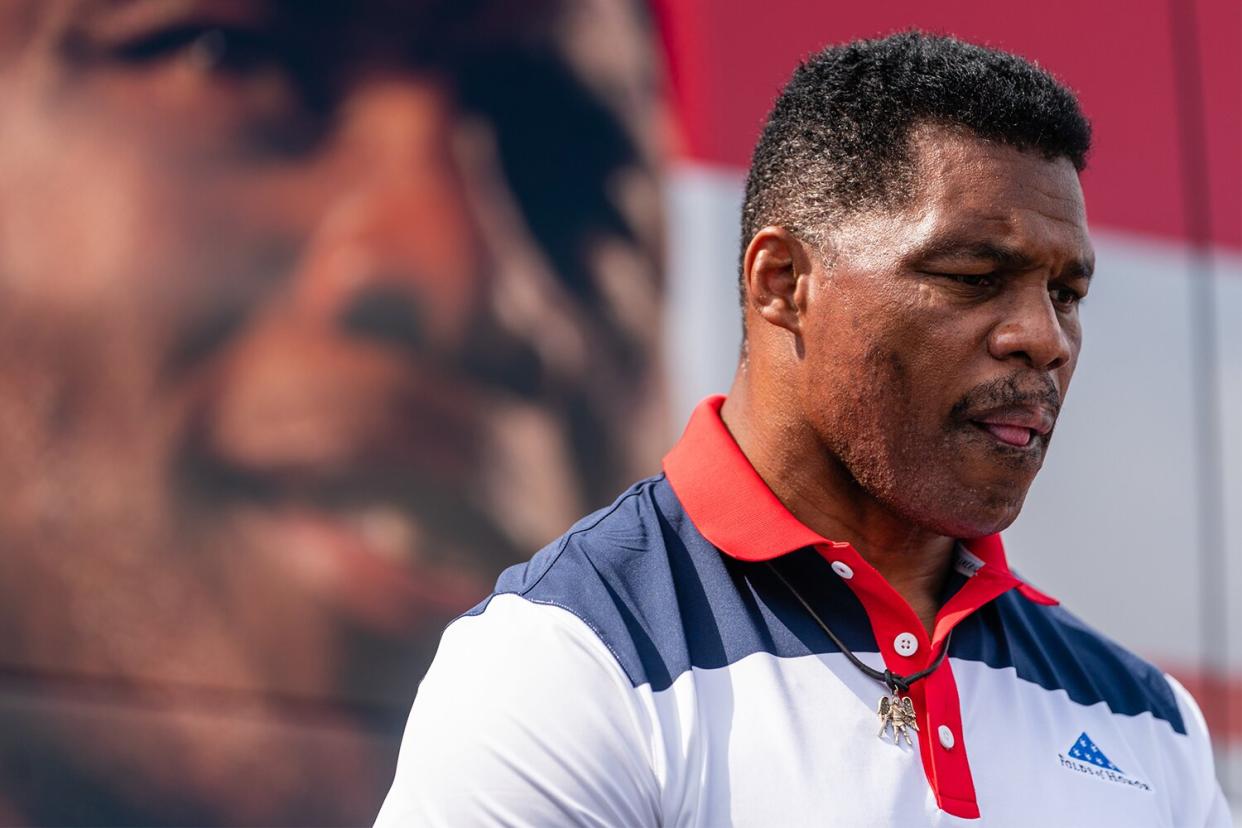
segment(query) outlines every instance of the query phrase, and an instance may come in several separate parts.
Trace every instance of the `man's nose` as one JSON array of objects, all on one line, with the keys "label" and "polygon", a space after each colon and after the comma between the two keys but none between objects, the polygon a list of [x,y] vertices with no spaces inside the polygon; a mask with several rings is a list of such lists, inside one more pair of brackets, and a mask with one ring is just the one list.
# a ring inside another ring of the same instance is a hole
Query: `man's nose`
[{"label": "man's nose", "polygon": [[374,81],[358,87],[343,103],[339,125],[320,158],[324,195],[292,287],[297,311],[356,336],[452,348],[464,337],[472,310],[477,307],[480,246],[453,148],[456,117],[447,95],[429,84],[399,79]]},{"label": "man's nose", "polygon": [[1072,358],[1075,344],[1044,285],[1035,285],[1014,290],[1003,317],[990,332],[988,343],[989,351],[994,358],[1001,360],[1016,359],[1039,371],[1053,371],[1062,367]]}]

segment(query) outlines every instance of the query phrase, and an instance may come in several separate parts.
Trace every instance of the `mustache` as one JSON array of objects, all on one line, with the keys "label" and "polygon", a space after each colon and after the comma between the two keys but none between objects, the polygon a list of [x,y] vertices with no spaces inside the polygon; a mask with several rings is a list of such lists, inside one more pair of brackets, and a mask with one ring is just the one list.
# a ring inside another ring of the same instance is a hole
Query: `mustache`
[{"label": "mustache", "polygon": [[1043,406],[1050,410],[1054,420],[1058,417],[1062,404],[1062,398],[1051,378],[1046,375],[1015,374],[980,384],[969,391],[952,407],[950,414],[954,420],[967,420],[970,413],[1008,406]]}]

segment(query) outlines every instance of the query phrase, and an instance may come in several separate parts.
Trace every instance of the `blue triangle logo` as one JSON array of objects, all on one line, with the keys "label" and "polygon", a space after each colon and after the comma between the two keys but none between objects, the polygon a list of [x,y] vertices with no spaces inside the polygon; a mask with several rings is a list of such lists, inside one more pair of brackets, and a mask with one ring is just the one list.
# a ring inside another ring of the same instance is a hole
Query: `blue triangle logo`
[{"label": "blue triangle logo", "polygon": [[1099,767],[1114,771],[1118,773],[1123,773],[1099,748],[1084,731],[1067,752],[1069,756],[1075,759],[1093,764]]}]

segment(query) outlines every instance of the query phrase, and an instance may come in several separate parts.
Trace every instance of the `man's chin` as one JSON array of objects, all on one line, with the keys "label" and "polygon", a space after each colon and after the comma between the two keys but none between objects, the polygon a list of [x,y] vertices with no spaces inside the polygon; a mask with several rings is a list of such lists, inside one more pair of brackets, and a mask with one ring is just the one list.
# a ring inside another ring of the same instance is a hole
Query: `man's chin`
[{"label": "man's chin", "polygon": [[1029,481],[1025,478],[1018,480],[1008,479],[1003,481],[954,478],[941,480],[921,480],[917,487],[912,485],[907,491],[920,491],[923,495],[919,500],[896,504],[896,511],[912,523],[933,534],[964,540],[970,540],[998,533],[1006,529],[1017,519],[1026,497]]},{"label": "man's chin", "polygon": [[985,490],[968,491],[952,510],[946,510],[941,519],[938,534],[962,540],[970,540],[998,533],[1006,529],[1018,518],[1027,490],[1023,488],[1020,492]]}]

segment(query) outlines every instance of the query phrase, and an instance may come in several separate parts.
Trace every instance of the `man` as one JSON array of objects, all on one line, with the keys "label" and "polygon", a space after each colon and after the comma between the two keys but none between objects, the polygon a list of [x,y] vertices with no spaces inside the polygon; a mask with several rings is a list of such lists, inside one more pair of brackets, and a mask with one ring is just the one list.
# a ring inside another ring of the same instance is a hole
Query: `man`
[{"label": "man", "polygon": [[1179,684],[1091,630],[1008,569],[998,532],[1013,522],[1044,456],[1080,350],[1079,306],[1091,282],[1093,260],[1079,180],[1090,132],[1073,96],[1046,73],[1017,57],[945,38],[910,33],[828,49],[803,63],[776,102],[753,157],[744,206],[741,282],[746,341],[731,394],[702,403],[658,476],[645,480],[501,579],[492,598],[449,627],[415,702],[381,825],[922,825],[980,818],[994,825],[1224,825],[1228,822],[1201,715]]},{"label": "man", "polygon": [[497,573],[603,502],[658,457],[658,216],[650,36],[634,3],[400,1],[35,0],[0,3],[0,677],[0,824],[358,824],[373,817],[386,788],[408,704],[444,623],[485,596]]}]

